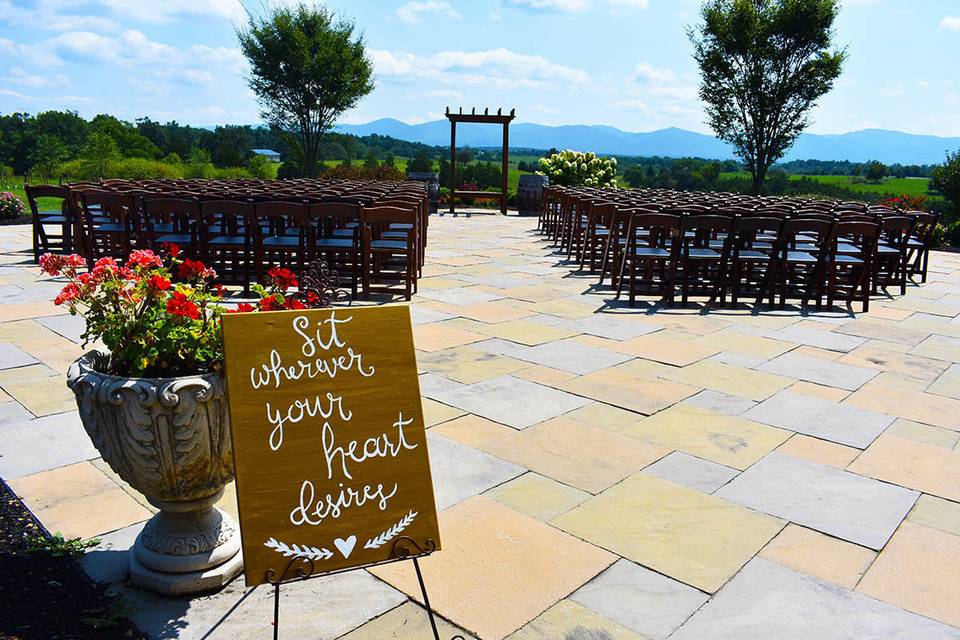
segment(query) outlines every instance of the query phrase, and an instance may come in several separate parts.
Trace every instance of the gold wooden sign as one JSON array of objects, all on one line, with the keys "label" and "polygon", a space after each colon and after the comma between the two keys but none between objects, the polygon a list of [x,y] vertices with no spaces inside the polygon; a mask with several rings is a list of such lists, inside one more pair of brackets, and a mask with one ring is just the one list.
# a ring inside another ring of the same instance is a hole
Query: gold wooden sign
[{"label": "gold wooden sign", "polygon": [[424,548],[431,539],[439,549],[439,535],[409,314],[406,306],[232,314],[223,316],[225,360],[246,583],[249,587],[266,582],[269,569],[276,581],[295,558],[293,568],[310,565],[315,575],[392,559],[393,543],[407,535]]}]

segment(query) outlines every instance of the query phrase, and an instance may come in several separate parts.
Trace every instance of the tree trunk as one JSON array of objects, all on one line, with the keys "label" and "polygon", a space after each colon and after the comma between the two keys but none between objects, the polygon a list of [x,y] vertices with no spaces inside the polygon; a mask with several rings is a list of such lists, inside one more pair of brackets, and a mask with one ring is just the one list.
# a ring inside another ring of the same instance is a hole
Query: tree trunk
[{"label": "tree trunk", "polygon": [[752,178],[751,195],[761,195],[767,171],[766,167],[759,166],[752,171]]}]

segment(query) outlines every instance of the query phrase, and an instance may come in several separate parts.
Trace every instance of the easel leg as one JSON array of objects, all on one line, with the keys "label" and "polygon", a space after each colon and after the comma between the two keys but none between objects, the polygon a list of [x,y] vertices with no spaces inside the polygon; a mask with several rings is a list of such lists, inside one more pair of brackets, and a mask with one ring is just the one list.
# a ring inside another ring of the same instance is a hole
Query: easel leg
[{"label": "easel leg", "polygon": [[429,620],[433,634],[434,640],[440,640],[439,634],[430,602],[417,558],[413,557],[412,560],[423,598],[424,605],[427,611]]},{"label": "easel leg", "polygon": [[280,582],[274,583],[274,609],[273,632],[273,640],[279,640],[279,614],[280,592]]}]

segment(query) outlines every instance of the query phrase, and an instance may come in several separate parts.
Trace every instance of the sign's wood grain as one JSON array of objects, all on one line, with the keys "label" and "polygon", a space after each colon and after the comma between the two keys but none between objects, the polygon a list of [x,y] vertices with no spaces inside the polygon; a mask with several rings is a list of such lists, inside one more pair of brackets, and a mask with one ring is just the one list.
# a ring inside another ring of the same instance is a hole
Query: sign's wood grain
[{"label": "sign's wood grain", "polygon": [[440,545],[409,313],[406,306],[232,314],[223,317],[223,336],[246,585],[262,584],[269,568],[279,577],[293,557],[312,559],[317,574],[389,560],[394,541],[407,535],[424,547],[429,539]]}]

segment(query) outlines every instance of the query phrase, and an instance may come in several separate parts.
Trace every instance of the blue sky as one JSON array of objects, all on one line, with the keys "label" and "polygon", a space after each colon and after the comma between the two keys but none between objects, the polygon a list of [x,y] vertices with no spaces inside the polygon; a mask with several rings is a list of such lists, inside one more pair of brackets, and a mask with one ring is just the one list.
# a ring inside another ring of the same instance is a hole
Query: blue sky
[{"label": "blue sky", "polygon": [[[632,131],[648,131],[670,126],[708,132],[696,93],[697,76],[684,27],[696,20],[701,0],[330,0],[326,5],[357,22],[376,66],[376,90],[342,120],[353,124],[387,116],[413,123],[440,118],[445,105],[516,107],[519,121],[553,124],[605,124]],[[193,124],[259,122],[257,102],[245,83],[246,65],[236,43],[235,27],[244,23],[245,12],[240,0],[0,0],[0,112],[73,109],[88,117],[105,111],[130,120],[141,115]],[[837,133],[874,127],[937,135],[960,136],[960,0],[845,0],[837,26],[838,41],[849,46],[849,61],[842,78],[813,114],[812,132]],[[247,6],[257,11],[266,0],[245,0]]]}]

